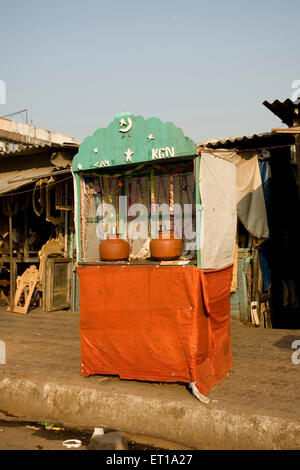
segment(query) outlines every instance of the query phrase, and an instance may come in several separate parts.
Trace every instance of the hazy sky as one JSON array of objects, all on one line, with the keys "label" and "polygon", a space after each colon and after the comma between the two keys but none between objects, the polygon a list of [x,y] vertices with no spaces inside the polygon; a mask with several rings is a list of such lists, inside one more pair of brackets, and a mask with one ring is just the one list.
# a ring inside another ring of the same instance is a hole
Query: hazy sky
[{"label": "hazy sky", "polygon": [[285,99],[291,97],[293,80],[300,79],[300,0],[232,0],[222,1],[183,0],[153,0],[148,2],[135,0],[97,0],[8,1],[0,0],[0,79],[5,81],[7,89],[6,104],[0,104],[0,116],[26,108],[33,125],[68,134],[80,140],[100,127],[106,127],[119,112],[126,111],[147,117],[155,116],[181,127],[186,135],[198,142],[211,138],[253,134],[281,126],[281,121],[262,105],[263,100]]}]

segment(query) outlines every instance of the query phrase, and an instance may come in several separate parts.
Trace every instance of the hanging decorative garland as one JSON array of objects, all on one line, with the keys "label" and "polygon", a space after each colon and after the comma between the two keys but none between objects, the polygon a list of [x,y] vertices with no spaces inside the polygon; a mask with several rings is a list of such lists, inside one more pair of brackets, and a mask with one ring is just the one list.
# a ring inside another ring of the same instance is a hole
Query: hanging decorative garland
[{"label": "hanging decorative garland", "polygon": [[155,215],[155,203],[156,205],[155,196],[155,185],[154,174],[154,170],[152,169],[150,173],[150,179],[151,197],[151,214],[152,216]]},{"label": "hanging decorative garland", "polygon": [[171,230],[174,230],[174,182],[173,175],[170,171],[169,176],[169,206],[170,212],[171,226]]},{"label": "hanging decorative garland", "polygon": [[35,185],[35,187],[33,191],[32,200],[33,207],[34,211],[37,216],[41,216],[45,209],[46,200],[45,193],[45,188],[48,180],[46,179],[40,179]]},{"label": "hanging decorative garland", "polygon": [[64,212],[60,211],[59,215],[55,216],[51,214],[51,206],[55,206],[51,200],[51,197],[53,193],[53,189],[55,192],[55,187],[54,183],[55,181],[53,177],[50,177],[48,181],[46,188],[46,219],[47,221],[52,223],[55,225],[57,225],[63,222],[64,218]]}]

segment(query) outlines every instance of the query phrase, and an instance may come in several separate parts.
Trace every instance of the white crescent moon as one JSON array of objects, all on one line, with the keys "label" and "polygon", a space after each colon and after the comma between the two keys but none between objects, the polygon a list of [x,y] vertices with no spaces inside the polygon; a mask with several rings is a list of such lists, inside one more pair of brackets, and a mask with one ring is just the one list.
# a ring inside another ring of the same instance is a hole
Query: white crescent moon
[{"label": "white crescent moon", "polygon": [[127,132],[131,129],[132,125],[132,119],[128,117],[128,126],[124,128],[120,128],[119,131],[122,132]]}]

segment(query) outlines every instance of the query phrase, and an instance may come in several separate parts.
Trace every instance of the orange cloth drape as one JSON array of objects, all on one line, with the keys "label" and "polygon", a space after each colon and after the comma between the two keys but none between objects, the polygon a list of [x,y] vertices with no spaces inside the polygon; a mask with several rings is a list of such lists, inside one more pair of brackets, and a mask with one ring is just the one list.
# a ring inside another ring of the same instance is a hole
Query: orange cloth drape
[{"label": "orange cloth drape", "polygon": [[206,394],[221,380],[227,375],[232,366],[230,327],[230,289],[232,273],[232,266],[221,270],[204,272],[198,267],[142,266],[96,266],[87,265],[78,267],[80,290],[80,310],[81,374],[87,376],[94,374],[116,375],[124,379],[166,382],[196,382],[199,392]]}]

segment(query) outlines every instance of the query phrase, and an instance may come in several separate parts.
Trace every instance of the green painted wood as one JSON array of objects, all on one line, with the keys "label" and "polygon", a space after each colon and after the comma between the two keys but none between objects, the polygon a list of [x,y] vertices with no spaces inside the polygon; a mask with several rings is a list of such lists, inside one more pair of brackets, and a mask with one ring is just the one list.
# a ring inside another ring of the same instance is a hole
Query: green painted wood
[{"label": "green painted wood", "polygon": [[78,252],[77,255],[77,259],[78,261],[82,261],[82,257],[81,236],[81,217],[80,196],[80,178],[79,174],[75,173],[74,176],[74,184],[75,188],[74,189],[74,193],[76,193],[77,199],[77,214],[75,214],[75,217],[77,217],[76,238],[77,236],[77,248]]},{"label": "green painted wood", "polygon": [[163,160],[196,155],[196,144],[189,138],[184,136],[182,130],[170,122],[164,123],[156,117],[146,119],[142,116],[138,116],[128,113],[122,113],[115,117],[108,127],[97,129],[93,135],[84,139],[77,154],[73,159],[72,168],[73,172],[92,170],[98,169],[102,170],[106,170],[111,167],[120,166],[128,166],[150,161],[162,163]]}]

